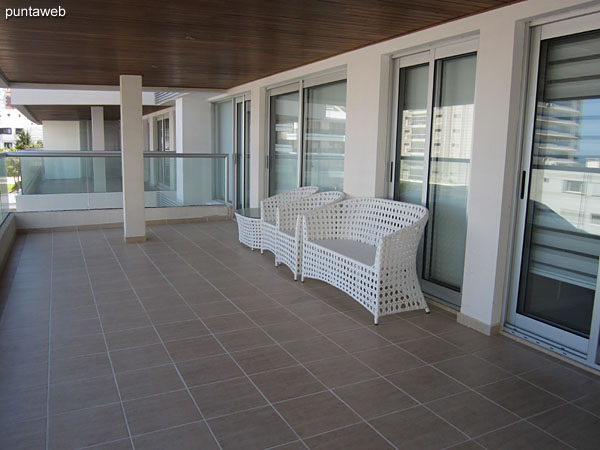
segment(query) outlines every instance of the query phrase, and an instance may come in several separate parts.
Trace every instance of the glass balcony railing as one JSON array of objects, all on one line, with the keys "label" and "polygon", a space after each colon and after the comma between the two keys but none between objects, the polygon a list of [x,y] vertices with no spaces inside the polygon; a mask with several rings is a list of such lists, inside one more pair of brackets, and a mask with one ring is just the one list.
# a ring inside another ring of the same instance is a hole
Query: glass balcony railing
[{"label": "glass balcony railing", "polygon": [[[55,151],[21,151],[8,154],[6,158],[16,158],[19,163],[21,179],[21,191],[16,197],[16,211],[48,211],[123,208],[121,152],[100,152],[78,151],[59,152]],[[227,168],[227,154],[211,154],[160,152],[146,152],[144,156],[144,197],[145,207],[198,206],[225,204],[228,177]]]}]

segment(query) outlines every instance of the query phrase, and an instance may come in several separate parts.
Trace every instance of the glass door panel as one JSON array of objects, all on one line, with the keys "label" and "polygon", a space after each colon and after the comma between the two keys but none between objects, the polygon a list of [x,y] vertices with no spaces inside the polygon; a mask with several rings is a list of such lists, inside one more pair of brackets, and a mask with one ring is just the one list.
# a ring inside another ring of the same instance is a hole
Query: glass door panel
[{"label": "glass door panel", "polygon": [[299,140],[299,92],[294,92],[271,96],[270,105],[270,127],[271,133],[269,159],[269,196],[296,188],[298,184],[298,162]]},{"label": "glass door panel", "polygon": [[[231,203],[234,194],[233,185],[234,181],[233,160],[233,105],[231,100],[216,104],[216,119],[217,123],[216,140],[216,153],[225,154],[229,154],[228,163],[229,182],[228,193],[228,197],[226,201]],[[215,174],[215,189],[222,190],[223,183],[222,174]],[[217,191],[217,195],[220,195],[220,198],[224,198],[224,193]]]},{"label": "glass door panel", "polygon": [[400,69],[398,122],[397,127],[398,133],[396,153],[396,182],[394,188],[394,200],[418,204],[422,204],[425,158],[428,140],[427,111],[429,63]]},{"label": "glass door panel", "polygon": [[244,102],[245,113],[244,118],[244,145],[243,168],[244,176],[243,205],[244,208],[250,208],[250,123],[250,110],[251,104],[249,99]]},{"label": "glass door panel", "polygon": [[466,213],[470,162],[472,148],[476,53],[438,60],[435,65],[434,101],[429,162],[429,172],[427,206],[431,212],[426,230],[423,259],[423,279],[458,292],[462,289],[466,235],[467,217]]},{"label": "glass door panel", "polygon": [[304,89],[305,113],[303,167],[303,186],[319,186],[321,191],[336,190],[343,191],[346,113],[346,80],[337,82],[311,87]]},{"label": "glass door panel", "polygon": [[[518,315],[544,325],[535,331],[544,336],[586,353],[596,295],[600,249],[600,32],[591,32],[541,41],[535,120],[530,165],[530,178],[525,221],[521,270],[516,311]],[[558,330],[582,339],[566,339]]]},{"label": "glass door panel", "polygon": [[243,186],[244,146],[244,103],[243,101],[235,103],[236,111],[235,153],[236,181],[235,179],[236,191],[236,204],[234,208],[239,209],[243,207],[242,203],[243,199]]}]

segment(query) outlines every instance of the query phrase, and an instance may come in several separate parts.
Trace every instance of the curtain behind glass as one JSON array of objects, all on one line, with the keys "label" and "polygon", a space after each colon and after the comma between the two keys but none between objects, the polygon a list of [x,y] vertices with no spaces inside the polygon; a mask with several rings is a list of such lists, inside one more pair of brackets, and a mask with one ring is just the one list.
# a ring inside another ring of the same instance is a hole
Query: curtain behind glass
[{"label": "curtain behind glass", "polygon": [[589,337],[600,253],[600,75],[600,32],[591,32],[543,41],[541,45],[536,117],[530,176],[530,185],[521,273],[518,312],[533,318],[584,337]]}]

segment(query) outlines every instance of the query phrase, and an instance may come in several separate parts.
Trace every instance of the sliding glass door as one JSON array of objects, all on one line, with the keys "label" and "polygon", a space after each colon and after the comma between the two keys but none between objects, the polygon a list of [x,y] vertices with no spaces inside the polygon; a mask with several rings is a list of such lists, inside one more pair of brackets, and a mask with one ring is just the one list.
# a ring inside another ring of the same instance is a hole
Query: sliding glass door
[{"label": "sliding glass door", "polygon": [[394,200],[426,205],[431,212],[426,230],[421,255],[420,271],[424,292],[458,308],[460,304],[463,274],[467,219],[467,201],[472,143],[476,56],[475,52],[461,53],[470,46],[474,48],[474,43],[457,47],[455,55],[448,47],[440,51],[435,50],[400,59],[397,64],[397,86],[398,100],[396,140],[392,189]]},{"label": "sliding glass door", "polygon": [[227,201],[233,204],[236,209],[249,207],[250,183],[250,101],[244,95],[223,102],[217,103],[215,107],[216,133],[216,153],[229,154],[229,193]]},{"label": "sliding glass door", "polygon": [[523,163],[518,240],[512,298],[508,314],[508,328],[516,333],[522,333],[562,353],[593,365],[598,363],[598,271],[600,251],[600,30],[564,35],[572,27],[561,23],[535,28],[532,40],[533,65],[538,68],[536,77],[532,76],[530,83],[530,102]]},{"label": "sliding glass door", "polygon": [[344,156],[345,148],[346,98],[346,81],[329,76],[324,79],[304,81],[270,91],[270,144],[268,173],[269,177],[269,196],[302,186],[317,185],[323,190],[343,190]]}]

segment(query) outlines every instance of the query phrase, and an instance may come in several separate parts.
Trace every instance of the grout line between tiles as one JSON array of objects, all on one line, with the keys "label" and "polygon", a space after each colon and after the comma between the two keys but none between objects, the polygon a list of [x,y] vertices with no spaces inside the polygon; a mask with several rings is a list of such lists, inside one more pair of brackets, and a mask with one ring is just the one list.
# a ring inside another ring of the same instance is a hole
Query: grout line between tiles
[{"label": "grout line between tiles", "polygon": [[[207,422],[205,417],[198,405],[182,375],[166,346],[159,333],[147,312],[146,309],[133,286],[129,281],[121,264],[120,261],[109,242],[104,231],[102,231],[105,240],[112,252],[116,260],[133,290],[141,306],[149,320],[162,345],[181,381],[188,395],[200,416],[204,420],[211,435],[220,449],[222,448],[213,431]],[[137,243],[136,247],[141,249],[143,251]],[[132,441],[132,445],[135,450],[135,447]]]},{"label": "grout line between tiles", "polygon": [[95,297],[95,293],[91,281],[87,267],[87,260],[85,253],[79,230],[75,232],[78,240],[83,261],[91,288],[93,301],[95,306],[98,317],[99,324],[105,347],[106,355],[109,362],[113,379],[119,400],[121,410],[130,442],[133,448],[135,449],[133,442],[132,436],[124,406],[119,386],[117,382],[114,366],[109,350],[109,348],[104,329]]},{"label": "grout line between tiles", "polygon": [[[297,433],[276,409],[274,408],[269,400],[253,381],[248,374],[234,358],[230,354],[221,342],[210,329],[203,320],[203,319],[199,317],[197,313],[192,309],[193,312],[206,328],[211,332],[211,336],[216,340],[226,353],[237,366],[242,373],[246,376],[248,380],[257,390],[264,398],[267,403],[280,418],[283,421],[302,443],[304,443]],[[187,301],[171,283],[166,276],[165,278],[175,290],[184,302],[189,305]],[[194,398],[190,392],[190,395],[196,406],[204,418],[204,417]],[[213,435],[220,448],[220,444],[213,432],[210,426],[207,421],[207,425],[213,434]],[[187,388],[187,384],[182,376],[181,378],[183,383]],[[151,262],[154,263],[152,259],[147,255],[146,255]],[[177,253],[175,253],[178,257],[184,261]],[[195,271],[202,276],[198,271],[194,268]],[[143,249],[140,250],[145,253]],[[161,271],[161,275],[164,276]],[[161,270],[157,268],[159,271]]]}]

